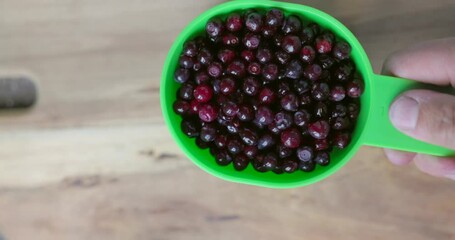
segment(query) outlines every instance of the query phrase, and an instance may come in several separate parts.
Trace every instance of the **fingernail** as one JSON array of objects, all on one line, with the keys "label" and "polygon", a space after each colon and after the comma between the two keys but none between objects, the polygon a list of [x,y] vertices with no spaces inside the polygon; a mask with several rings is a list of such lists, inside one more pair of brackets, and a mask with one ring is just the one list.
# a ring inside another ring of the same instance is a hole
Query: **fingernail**
[{"label": "fingernail", "polygon": [[411,130],[416,127],[419,111],[419,103],[415,99],[406,96],[402,96],[397,99],[392,105],[390,109],[389,115],[391,119],[393,125],[399,129],[404,130]]}]

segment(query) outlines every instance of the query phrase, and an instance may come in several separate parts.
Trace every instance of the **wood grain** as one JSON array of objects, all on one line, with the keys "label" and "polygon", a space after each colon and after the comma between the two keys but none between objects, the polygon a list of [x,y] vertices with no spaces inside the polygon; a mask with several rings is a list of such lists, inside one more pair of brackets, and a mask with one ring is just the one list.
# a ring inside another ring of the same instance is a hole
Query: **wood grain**
[{"label": "wood grain", "polygon": [[[159,105],[159,76],[166,52],[179,32],[192,18],[222,1],[132,0],[128,1],[76,0],[0,0],[0,74],[27,74],[38,80],[40,92],[39,102],[33,109],[26,111],[0,111],[0,239],[46,239],[150,239],[154,240],[181,239],[394,239],[455,239],[455,185],[453,181],[434,178],[420,173],[413,166],[398,168],[387,163],[380,149],[364,147],[341,172],[320,183],[304,188],[284,190],[267,189],[225,182],[208,175],[190,163],[174,144],[163,123]],[[357,36],[367,51],[376,72],[380,71],[382,62],[391,52],[420,41],[455,35],[455,3],[451,0],[326,1],[309,0],[304,3],[330,13],[347,25]]]}]

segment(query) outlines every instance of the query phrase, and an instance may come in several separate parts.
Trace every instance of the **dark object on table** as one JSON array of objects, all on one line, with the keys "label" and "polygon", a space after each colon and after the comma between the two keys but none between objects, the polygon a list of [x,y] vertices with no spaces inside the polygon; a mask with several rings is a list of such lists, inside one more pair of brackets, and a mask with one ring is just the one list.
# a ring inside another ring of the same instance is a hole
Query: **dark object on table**
[{"label": "dark object on table", "polygon": [[26,108],[32,106],[36,102],[37,98],[37,90],[36,86],[33,81],[26,77],[0,77],[0,108]]}]

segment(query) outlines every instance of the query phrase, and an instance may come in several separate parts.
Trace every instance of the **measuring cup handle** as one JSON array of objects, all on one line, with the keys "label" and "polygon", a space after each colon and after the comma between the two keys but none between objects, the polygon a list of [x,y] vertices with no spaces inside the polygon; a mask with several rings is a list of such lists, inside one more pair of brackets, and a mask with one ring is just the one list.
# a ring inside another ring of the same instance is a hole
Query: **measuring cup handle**
[{"label": "measuring cup handle", "polygon": [[396,129],[390,121],[388,113],[390,105],[399,94],[407,90],[419,88],[434,88],[424,84],[409,80],[400,78],[373,74],[373,78],[371,82],[371,86],[368,87],[371,95],[370,109],[368,119],[364,131],[364,141],[365,145],[387,148],[406,151],[421,153],[438,156],[455,156],[455,150],[446,148],[421,141],[408,136]]}]

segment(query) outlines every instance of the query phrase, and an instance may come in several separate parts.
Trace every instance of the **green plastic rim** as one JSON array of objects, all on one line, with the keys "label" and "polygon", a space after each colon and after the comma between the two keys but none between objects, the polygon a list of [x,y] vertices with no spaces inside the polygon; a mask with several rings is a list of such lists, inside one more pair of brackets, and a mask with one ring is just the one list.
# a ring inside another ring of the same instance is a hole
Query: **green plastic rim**
[{"label": "green plastic rim", "polygon": [[[228,181],[272,188],[291,188],[303,186],[315,183],[324,179],[337,171],[349,161],[362,144],[362,131],[368,118],[370,99],[369,87],[372,76],[371,65],[363,48],[354,35],[341,23],[330,15],[316,9],[306,6],[282,2],[245,0],[246,1],[233,1],[222,4],[208,10],[192,21],[180,34],[172,45],[165,62],[162,74],[160,93],[161,106],[166,124],[172,136],[180,148],[198,167],[215,176]],[[221,166],[217,165],[208,150],[202,150],[197,147],[194,140],[187,137],[180,129],[181,117],[173,112],[172,105],[176,98],[176,92],[180,85],[173,80],[173,76],[184,42],[204,32],[206,21],[215,16],[225,16],[229,13],[241,11],[250,8],[262,9],[279,8],[284,11],[286,15],[293,14],[298,15],[305,23],[314,22],[326,29],[332,30],[338,38],[347,41],[352,47],[351,57],[356,65],[357,70],[364,79],[366,87],[361,100],[361,109],[357,125],[354,131],[350,145],[345,150],[334,150],[331,154],[331,163],[326,167],[317,166],[315,170],[309,173],[298,171],[291,174],[276,174],[272,172],[261,173],[254,170],[251,165],[243,171],[237,171],[231,166]]]}]

